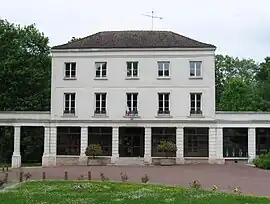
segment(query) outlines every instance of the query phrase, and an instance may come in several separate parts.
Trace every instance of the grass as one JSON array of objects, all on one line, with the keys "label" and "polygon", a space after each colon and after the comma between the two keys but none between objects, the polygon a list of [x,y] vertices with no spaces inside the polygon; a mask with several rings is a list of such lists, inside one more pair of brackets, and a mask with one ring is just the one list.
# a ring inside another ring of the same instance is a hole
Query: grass
[{"label": "grass", "polygon": [[97,204],[103,204],[108,203],[112,204],[116,203],[145,204],[174,203],[191,204],[245,204],[258,203],[263,204],[270,203],[270,199],[266,198],[229,194],[200,190],[186,189],[178,187],[169,187],[144,184],[117,183],[109,182],[68,181],[32,181],[30,182],[22,183],[20,187],[11,189],[0,193],[0,203],[7,204],[55,204],[53,203],[62,204],[67,204],[71,203],[82,204],[86,203]]}]

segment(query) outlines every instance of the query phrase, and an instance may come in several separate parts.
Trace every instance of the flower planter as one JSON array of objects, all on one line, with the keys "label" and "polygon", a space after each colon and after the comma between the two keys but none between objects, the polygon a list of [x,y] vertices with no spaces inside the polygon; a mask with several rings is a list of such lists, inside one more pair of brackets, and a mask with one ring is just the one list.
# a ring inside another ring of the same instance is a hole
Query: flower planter
[{"label": "flower planter", "polygon": [[173,158],[164,158],[160,159],[160,165],[164,166],[168,166],[175,165],[175,159]]},{"label": "flower planter", "polygon": [[88,161],[88,165],[91,166],[103,166],[108,164],[108,159],[106,158],[96,158],[94,159],[89,159]]}]

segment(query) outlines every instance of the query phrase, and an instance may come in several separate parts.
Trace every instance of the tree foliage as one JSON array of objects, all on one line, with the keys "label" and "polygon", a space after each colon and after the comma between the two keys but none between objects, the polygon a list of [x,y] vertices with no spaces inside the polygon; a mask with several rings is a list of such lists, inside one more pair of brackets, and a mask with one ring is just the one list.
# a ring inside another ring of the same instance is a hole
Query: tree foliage
[{"label": "tree foliage", "polygon": [[48,38],[46,37],[36,29],[34,25],[24,26],[15,25],[5,20],[0,20],[0,80],[1,84],[0,89],[0,110],[4,111],[13,110],[36,111],[49,110],[50,98],[50,53],[50,49],[48,45]]},{"label": "tree foliage", "polygon": [[264,110],[264,107],[262,105],[262,99],[259,86],[258,87],[259,82],[256,77],[260,69],[260,65],[251,59],[242,59],[236,58],[229,56],[217,55],[216,58],[216,106],[217,110],[228,111],[253,111]]}]

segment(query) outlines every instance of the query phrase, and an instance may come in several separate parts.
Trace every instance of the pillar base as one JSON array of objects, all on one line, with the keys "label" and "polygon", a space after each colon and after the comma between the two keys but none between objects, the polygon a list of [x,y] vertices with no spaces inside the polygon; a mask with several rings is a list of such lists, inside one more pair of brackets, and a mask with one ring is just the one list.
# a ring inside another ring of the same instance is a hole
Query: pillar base
[{"label": "pillar base", "polygon": [[217,158],[219,159],[213,158],[209,158],[208,161],[209,164],[225,164],[225,159]]},{"label": "pillar base", "polygon": [[88,157],[84,155],[81,155],[79,158],[79,165],[86,166],[87,164]]},{"label": "pillar base", "polygon": [[49,167],[56,166],[56,156],[48,155],[44,155],[42,158],[42,167]]},{"label": "pillar base", "polygon": [[119,155],[113,155],[111,158],[111,164],[116,164],[119,160]]},{"label": "pillar base", "polygon": [[21,156],[19,155],[15,155],[17,156],[13,155],[12,158],[12,168],[20,168],[21,166]]},{"label": "pillar base", "polygon": [[152,160],[151,156],[145,156],[144,159],[144,164],[147,165],[151,165],[152,164]]},{"label": "pillar base", "polygon": [[182,156],[182,158],[176,158],[176,164],[185,164],[185,160]]}]

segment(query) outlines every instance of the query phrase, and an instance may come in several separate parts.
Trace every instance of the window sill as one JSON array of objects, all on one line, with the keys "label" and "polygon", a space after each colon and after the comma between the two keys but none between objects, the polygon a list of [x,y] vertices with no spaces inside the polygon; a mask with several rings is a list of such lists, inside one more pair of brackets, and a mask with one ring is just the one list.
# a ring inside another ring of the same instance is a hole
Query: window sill
[{"label": "window sill", "polygon": [[77,78],[75,77],[64,77],[64,80],[77,80]]},{"label": "window sill", "polygon": [[139,77],[126,77],[126,80],[139,80]]},{"label": "window sill", "polygon": [[154,117],[159,118],[171,118],[174,117],[168,114],[160,114]]},{"label": "window sill", "polygon": [[69,113],[71,114],[65,113],[67,114],[63,114],[62,117],[67,118],[76,118],[78,116],[74,114]]},{"label": "window sill", "polygon": [[104,114],[96,114],[91,117],[93,118],[108,118],[108,115]]},{"label": "window sill", "polygon": [[95,77],[94,80],[108,80],[108,78],[106,77]]},{"label": "window sill", "polygon": [[200,80],[204,78],[201,76],[197,76],[199,77],[189,77],[190,80]]},{"label": "window sill", "polygon": [[122,117],[127,118],[141,118],[141,117],[137,115],[135,116],[128,116],[126,115]]},{"label": "window sill", "polygon": [[165,76],[167,77],[157,77],[157,80],[170,80],[172,78],[169,76]]},{"label": "window sill", "polygon": [[188,116],[190,118],[204,118],[206,117],[201,114],[193,114]]}]

